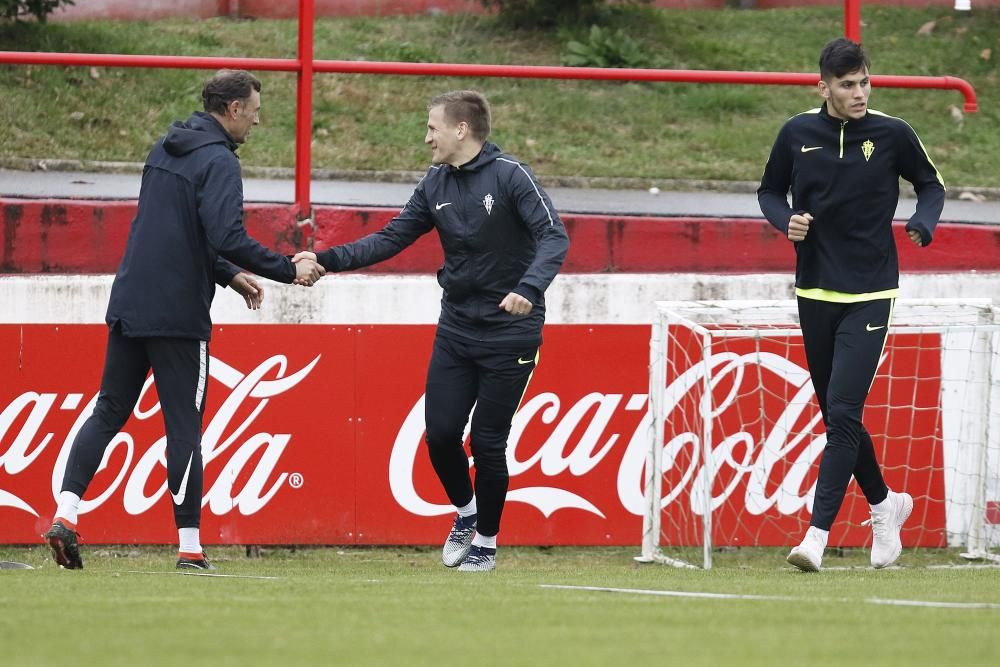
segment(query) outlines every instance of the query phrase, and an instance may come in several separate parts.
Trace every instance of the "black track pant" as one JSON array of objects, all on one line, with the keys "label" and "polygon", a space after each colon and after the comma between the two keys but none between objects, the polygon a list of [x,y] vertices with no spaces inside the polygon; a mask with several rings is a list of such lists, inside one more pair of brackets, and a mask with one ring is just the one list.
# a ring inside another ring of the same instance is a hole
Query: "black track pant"
[{"label": "black track pant", "polygon": [[467,456],[463,447],[464,429],[473,407],[470,436],[475,469],[475,493],[478,514],[477,531],[484,536],[495,536],[498,532],[509,480],[506,457],[506,449],[512,418],[521,400],[537,360],[538,347],[499,347],[495,345],[468,343],[437,334],[427,377],[425,405],[426,440],[432,464],[452,504],[459,507],[468,504],[474,496]]},{"label": "black track pant", "polygon": [[800,298],[798,308],[808,366],[827,431],[827,442],[820,461],[811,525],[824,530],[830,529],[841,506],[852,474],[857,481],[869,503],[876,504],[886,499],[888,492],[877,461],[871,437],[862,424],[863,409],[884,347],[894,299],[883,299],[846,304]]},{"label": "black track pant", "polygon": [[168,491],[172,498],[177,528],[199,527],[202,496],[203,470],[201,451],[201,431],[208,375],[208,342],[181,338],[128,338],[114,326],[110,331],[100,392],[93,413],[82,426],[71,447],[62,487],[82,497],[95,474],[109,442],[123,428],[135,405],[148,373],[152,369],[165,423]]}]

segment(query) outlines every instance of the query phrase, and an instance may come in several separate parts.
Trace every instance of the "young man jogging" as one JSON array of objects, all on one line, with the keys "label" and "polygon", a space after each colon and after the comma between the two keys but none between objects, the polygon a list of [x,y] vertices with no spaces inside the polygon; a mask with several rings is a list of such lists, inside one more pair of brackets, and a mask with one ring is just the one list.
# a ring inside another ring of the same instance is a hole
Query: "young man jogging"
[{"label": "young man jogging", "polygon": [[871,438],[862,423],[863,409],[884,347],[898,286],[898,258],[891,225],[899,197],[898,177],[911,182],[918,197],[916,211],[905,226],[910,240],[920,247],[929,245],[943,208],[944,182],[912,128],[903,120],[868,109],[870,63],[860,45],[842,38],[829,42],[821,52],[819,91],[825,99],[823,107],[794,116],[783,125],[772,149],[758,192],[759,205],[766,218],[794,244],[797,253],[795,289],[807,362],[827,432],[827,442],[820,463],[810,526],[801,544],[793,549],[786,560],[804,571],[819,571],[830,530],[853,475],[871,506],[872,566],[881,569],[895,562],[901,553],[900,530],[914,507],[910,494],[890,491],[883,480]]}]

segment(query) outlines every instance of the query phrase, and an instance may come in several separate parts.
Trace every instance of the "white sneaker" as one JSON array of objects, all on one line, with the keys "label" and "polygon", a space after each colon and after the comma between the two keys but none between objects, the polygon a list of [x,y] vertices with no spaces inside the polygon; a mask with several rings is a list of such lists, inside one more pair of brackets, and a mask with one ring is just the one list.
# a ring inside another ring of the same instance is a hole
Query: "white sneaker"
[{"label": "white sneaker", "polygon": [[826,544],[826,534],[815,527],[810,527],[800,545],[792,549],[786,559],[791,564],[803,571],[812,572],[818,572],[821,568],[822,559]]},{"label": "white sneaker", "polygon": [[902,549],[900,534],[901,528],[911,514],[913,507],[913,498],[908,494],[889,491],[888,497],[889,505],[887,509],[883,511],[872,510],[870,519],[864,524],[870,524],[873,531],[873,540],[871,552],[871,564],[873,568],[880,569],[891,565],[900,557]]}]

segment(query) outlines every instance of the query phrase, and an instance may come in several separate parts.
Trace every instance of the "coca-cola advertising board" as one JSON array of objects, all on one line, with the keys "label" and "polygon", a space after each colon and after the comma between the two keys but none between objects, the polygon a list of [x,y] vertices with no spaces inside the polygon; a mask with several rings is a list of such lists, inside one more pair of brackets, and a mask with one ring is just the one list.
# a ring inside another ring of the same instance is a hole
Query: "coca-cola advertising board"
[{"label": "coca-cola advertising board", "polygon": [[[202,442],[205,470],[202,534],[205,543],[268,544],[432,544],[440,542],[453,512],[434,475],[423,444],[423,382],[435,330],[433,324],[298,324],[217,324],[210,347],[210,376]],[[640,541],[643,471],[648,443],[647,397],[650,330],[648,324],[548,324],[540,362],[513,423],[508,450],[511,483],[504,515],[504,544],[626,545]],[[102,324],[0,324],[0,543],[34,543],[51,518],[71,441],[93,407],[99,385],[107,333]],[[111,444],[81,507],[81,530],[89,543],[171,543],[176,539],[166,486],[163,424],[154,384],[149,379],[131,419]],[[878,443],[888,430],[894,442],[906,437],[927,446],[878,447],[890,486],[912,485],[920,527],[903,533],[906,544],[943,545],[945,537],[938,409],[939,367],[890,346],[887,350],[895,378],[890,398],[883,378],[876,381],[866,419]],[[819,450],[808,438],[790,447],[783,436],[749,443],[740,454],[740,473],[720,467],[712,488],[721,509],[715,520],[719,539],[739,534],[739,543],[784,544],[796,542],[808,521]],[[720,419],[753,415],[775,424],[788,409],[787,393],[810,392],[800,352],[791,347],[784,381],[791,389],[751,397]],[[858,528],[868,509],[852,484],[833,542],[863,545],[871,531]],[[666,469],[664,492],[683,515],[692,504],[693,483]],[[885,410],[897,396],[918,397],[928,416],[914,420],[914,410]],[[810,463],[792,485],[785,477],[804,466],[771,460],[764,441],[781,453]],[[793,489],[782,503],[760,501],[776,488]],[[668,423],[691,423],[691,418],[668,414]]]}]

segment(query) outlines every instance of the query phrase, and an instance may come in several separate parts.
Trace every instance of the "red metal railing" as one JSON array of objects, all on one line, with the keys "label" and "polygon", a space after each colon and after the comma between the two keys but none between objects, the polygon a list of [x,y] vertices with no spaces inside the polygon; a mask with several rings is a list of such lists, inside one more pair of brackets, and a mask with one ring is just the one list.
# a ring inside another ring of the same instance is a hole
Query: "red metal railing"
[{"label": "red metal railing", "polygon": [[[0,51],[0,64],[206,69],[235,68],[251,70],[298,72],[298,90],[296,121],[295,205],[300,219],[310,216],[310,192],[312,117],[312,82],[314,72],[395,75],[521,78],[761,85],[816,85],[819,75],[811,73],[596,68],[426,63],[313,60],[313,0],[299,0],[298,59],[208,57],[28,52]],[[971,113],[978,110],[976,94],[971,84],[960,78],[948,76],[933,77],[917,76],[873,75],[871,80],[874,87],[957,90],[965,97],[964,110]],[[845,0],[845,26],[848,5],[860,0]]]}]

